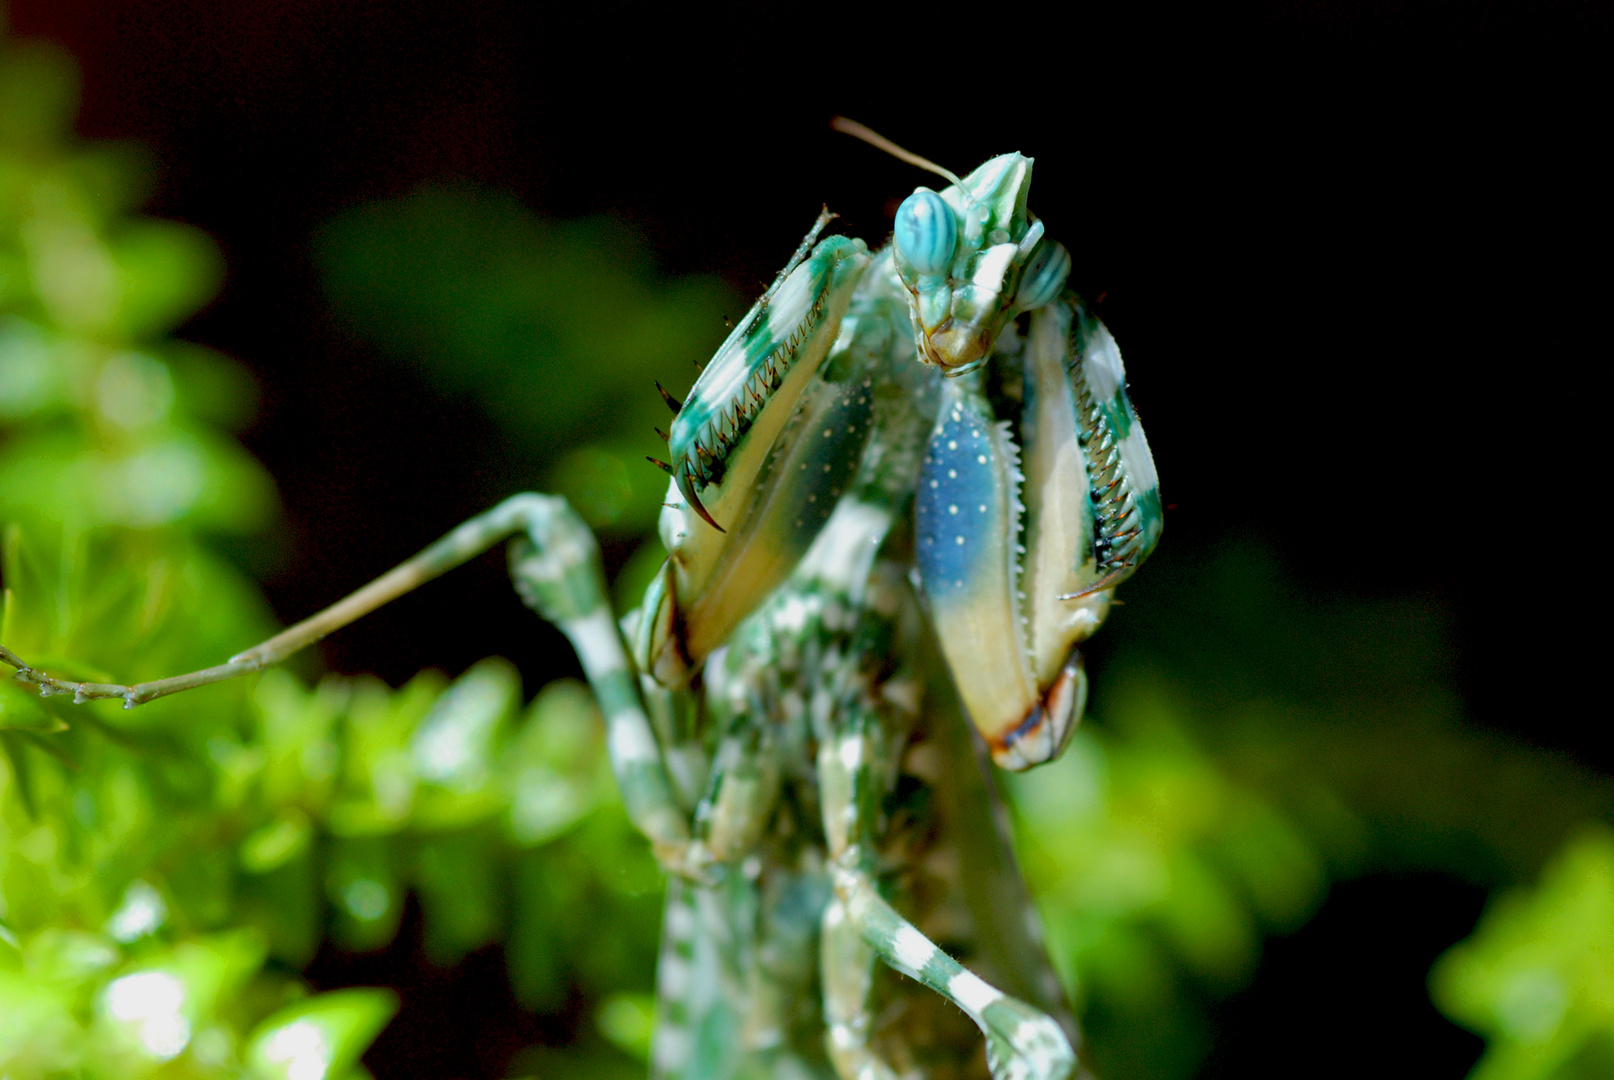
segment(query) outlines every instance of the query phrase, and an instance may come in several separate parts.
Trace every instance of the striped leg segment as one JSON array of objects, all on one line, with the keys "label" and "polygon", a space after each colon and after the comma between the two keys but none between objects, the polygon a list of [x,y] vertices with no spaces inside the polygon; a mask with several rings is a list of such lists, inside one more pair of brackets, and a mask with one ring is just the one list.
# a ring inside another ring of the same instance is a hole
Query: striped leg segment
[{"label": "striped leg segment", "polygon": [[691,1076],[701,1063],[696,1060],[696,1040],[701,1023],[722,999],[722,973],[708,936],[701,934],[697,887],[673,877],[668,882],[660,960],[657,967],[657,1014],[651,1050],[651,1075],[654,1080],[667,1080]]},{"label": "striped leg segment", "polygon": [[835,892],[845,906],[846,918],[880,958],[897,970],[917,980],[947,998],[965,1012],[986,1037],[988,1063],[995,1080],[1066,1080],[1075,1068],[1076,1058],[1061,1028],[1053,1019],[1016,999],[1002,993],[954,961],[881,898],[870,876],[862,870],[838,868],[835,875]]},{"label": "striped leg segment", "polygon": [[863,938],[848,915],[845,904],[837,896],[825,909],[821,927],[820,948],[827,1050],[839,1076],[846,1080],[896,1080],[899,1075],[871,1046],[873,1017],[870,1007],[876,952]]},{"label": "striped leg segment", "polygon": [[885,788],[878,773],[883,755],[865,724],[846,725],[821,748],[818,767],[826,835],[829,840],[835,900],[826,914],[824,929],[826,1007],[831,1053],[846,1080],[878,1080],[894,1074],[870,1051],[867,1003],[870,980],[845,938],[855,934],[873,955],[950,1000],[969,1016],[986,1038],[988,1063],[995,1080],[1067,1080],[1077,1063],[1068,1039],[1055,1020],[1019,1000],[1002,993],[952,959],[881,897],[871,873],[866,839],[875,815],[868,794]]},{"label": "striped leg segment", "polygon": [[854,704],[845,709],[839,732],[821,732],[817,768],[820,784],[822,814],[835,891],[822,916],[820,948],[827,1049],[842,1080],[893,1080],[900,1075],[872,1046],[874,1018],[871,1009],[876,952],[849,913],[839,881],[839,865],[862,863],[867,849],[861,842],[870,830],[875,767],[871,760],[880,742],[874,736],[875,725],[865,711]]}]

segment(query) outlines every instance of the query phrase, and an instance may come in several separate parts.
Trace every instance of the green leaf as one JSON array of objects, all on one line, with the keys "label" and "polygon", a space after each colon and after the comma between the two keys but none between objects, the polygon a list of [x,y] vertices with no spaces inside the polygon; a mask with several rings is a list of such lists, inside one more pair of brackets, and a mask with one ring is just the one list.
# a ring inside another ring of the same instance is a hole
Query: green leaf
[{"label": "green leaf", "polygon": [[[69,395],[67,375],[72,365],[63,363],[52,348],[53,341],[37,326],[16,316],[0,316],[0,421],[14,422],[61,406]],[[5,276],[4,257],[0,254],[0,276]]]},{"label": "green leaf", "polygon": [[522,726],[503,755],[504,785],[508,793],[510,834],[518,845],[544,844],[564,834],[599,806],[614,800],[615,789],[606,760],[602,719],[591,693],[575,680],[558,680],[547,685],[535,699]]},{"label": "green leaf", "polygon": [[337,838],[330,846],[330,863],[327,873],[326,892],[336,915],[334,930],[338,938],[354,951],[366,951],[382,947],[392,940],[402,914],[403,886],[395,867],[390,838],[384,836]]},{"label": "green leaf", "polygon": [[607,998],[596,1013],[596,1025],[610,1042],[642,1061],[649,1062],[651,1038],[654,1026],[655,995],[646,993],[616,993]]},{"label": "green leaf", "polygon": [[1503,896],[1488,909],[1472,937],[1442,955],[1430,975],[1431,994],[1437,1005],[1453,1019],[1489,1037],[1488,1049],[1472,1076],[1486,1080],[1531,1080],[1587,1075],[1582,1066],[1595,1059],[1607,1062],[1614,1047],[1614,833],[1602,826],[1574,838],[1544,870],[1535,889]]},{"label": "green leaf", "polygon": [[403,829],[411,819],[419,783],[416,758],[410,747],[412,734],[444,691],[444,678],[439,672],[422,672],[396,693],[370,677],[344,681],[350,695],[345,711],[342,795],[330,811],[328,825],[332,833],[345,838],[391,834]]},{"label": "green leaf", "polygon": [[521,699],[521,679],[513,665],[501,658],[488,658],[472,666],[440,696],[414,732],[409,744],[416,774],[424,782],[415,811],[415,823],[422,828],[454,828],[495,812],[503,801],[491,785],[494,750]]},{"label": "green leaf", "polygon": [[18,972],[0,971],[0,1075],[20,1077],[49,1076],[76,1066],[80,1048],[80,1029],[72,1014],[70,1000]]},{"label": "green leaf", "polygon": [[214,1023],[219,1011],[263,965],[267,949],[261,936],[251,931],[236,931],[184,942],[111,980],[95,998],[96,1023],[117,1053],[144,1063],[159,1064],[174,1059],[187,1050],[197,1032]]},{"label": "green leaf", "polygon": [[38,820],[38,809],[31,764],[27,755],[27,744],[18,732],[0,730],[0,751],[4,752],[10,773],[10,788],[15,791],[25,813],[32,822]]},{"label": "green leaf", "polygon": [[274,505],[273,489],[259,464],[237,446],[212,434],[167,426],[116,444],[99,442],[89,430],[47,429],[12,439],[0,455],[0,512],[15,519],[42,522],[67,520],[135,529],[150,529],[182,523],[233,531],[250,531],[262,527]]},{"label": "green leaf", "polygon": [[416,861],[416,887],[425,918],[425,952],[435,963],[446,966],[455,962],[466,953],[493,940],[501,929],[505,883],[500,862],[499,838],[493,829],[483,827],[427,840],[421,844]]},{"label": "green leaf", "polygon": [[122,960],[116,944],[101,935],[73,929],[48,927],[29,939],[26,949],[27,968],[30,975],[44,985],[69,991],[98,978]]},{"label": "green leaf", "polygon": [[127,335],[136,340],[171,329],[193,313],[215,294],[222,276],[221,261],[213,241],[198,230],[177,223],[144,219],[123,229],[111,250],[117,268],[122,300],[120,313]]},{"label": "green leaf", "polygon": [[168,918],[169,912],[167,901],[155,887],[142,879],[131,883],[118,907],[106,921],[105,932],[115,940],[127,944],[152,934],[163,927]]},{"label": "green leaf", "polygon": [[239,852],[240,866],[249,873],[262,874],[278,868],[304,852],[309,846],[312,836],[312,828],[307,816],[295,807],[288,807],[281,810],[274,820],[251,833],[242,843]]},{"label": "green leaf", "polygon": [[270,941],[272,954],[279,960],[299,969],[312,960],[321,940],[325,921],[319,873],[311,848],[306,849],[267,873],[246,875],[236,880],[238,924],[256,926]]},{"label": "green leaf", "polygon": [[245,1058],[252,1075],[260,1080],[339,1080],[358,1067],[358,1060],[396,1012],[399,1005],[395,994],[383,989],[346,989],[318,995],[284,1008],[258,1026],[246,1047]]}]

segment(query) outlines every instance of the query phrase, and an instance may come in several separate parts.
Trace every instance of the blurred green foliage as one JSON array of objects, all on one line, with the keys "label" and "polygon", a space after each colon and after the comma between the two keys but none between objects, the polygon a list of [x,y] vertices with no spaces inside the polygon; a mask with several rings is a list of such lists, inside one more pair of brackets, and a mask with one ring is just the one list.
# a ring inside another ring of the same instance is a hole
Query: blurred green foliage
[{"label": "blurred green foliage", "polygon": [[1534,889],[1507,893],[1493,902],[1473,937],[1444,954],[1431,974],[1431,993],[1444,1012],[1491,1040],[1487,1053],[1472,1075],[1475,1080],[1589,1080],[1614,1076],[1614,832],[1600,828],[1578,836],[1545,867]]},{"label": "blurred green foliage", "polygon": [[1137,725],[1125,739],[1087,727],[1060,760],[1007,782],[1017,806],[1019,855],[1048,927],[1050,951],[1083,1010],[1103,1076],[1189,1076],[1209,1046],[1204,1000],[1241,987],[1253,976],[1264,933],[1295,929],[1309,917],[1326,892],[1327,871],[1316,841],[1259,790],[1230,778],[1194,741],[1162,701],[1138,700],[1116,706]]},{"label": "blurred green foliage", "polygon": [[[581,1040],[604,1076],[631,1071],[645,1040],[632,1024],[653,969],[661,879],[616,802],[593,704],[580,685],[554,683],[528,707],[510,665],[490,659],[453,682],[429,672],[394,692],[374,680],[328,680],[310,689],[285,672],[165,700],[135,711],[36,696],[10,680],[0,684],[0,1068],[5,1077],[360,1077],[359,1058],[397,1007],[390,991],[350,990],[314,995],[294,976],[326,938],[355,951],[391,942],[410,890],[423,910],[426,954],[445,965],[495,940],[503,943],[515,992],[532,1008],[560,1009],[574,994],[599,1004],[600,1028]],[[0,39],[0,517],[6,521],[0,639],[33,661],[72,678],[139,680],[212,663],[273,629],[257,590],[209,549],[208,534],[262,528],[274,511],[273,483],[227,431],[251,416],[251,385],[230,360],[164,336],[212,295],[220,272],[213,243],[191,228],[129,216],[143,194],[140,158],[118,147],[77,145],[67,134],[76,89],[71,63],[53,48]],[[592,935],[579,910],[622,931]]]},{"label": "blurred green foliage", "polygon": [[[1235,536],[1199,554],[1164,548],[1127,588],[1127,602],[1105,629],[1113,649],[1097,670],[1090,715],[1064,759],[1007,783],[1019,809],[1020,854],[1047,921],[1052,948],[1080,1004],[1100,1075],[1112,1079],[1190,1077],[1211,1046],[1214,1003],[1249,983],[1265,936],[1297,930],[1317,909],[1332,882],[1367,874],[1433,870],[1491,890],[1525,882],[1589,821],[1614,821],[1614,782],[1557,755],[1464,724],[1451,684],[1448,632],[1440,607],[1428,598],[1322,597],[1295,584],[1267,546]],[[1453,1019],[1493,1037],[1488,1029],[1436,998]],[[1133,621],[1132,610],[1168,610],[1170,618]]]},{"label": "blurred green foliage", "polygon": [[[363,1077],[358,1060],[397,1004],[382,990],[311,994],[296,974],[325,942],[358,952],[392,943],[410,893],[421,907],[426,956],[441,965],[497,943],[517,997],[531,1009],[591,1017],[565,1044],[527,1049],[511,1066],[525,1074],[614,1077],[639,1074],[648,1048],[661,878],[617,804],[588,693],[569,681],[545,686],[529,705],[511,666],[493,658],[452,681],[428,671],[396,691],[364,677],[305,685],[283,670],[125,710],[104,702],[78,706],[0,682],[0,1077]],[[1335,880],[1379,869],[1433,868],[1492,889],[1542,876],[1535,891],[1503,899],[1431,976],[1439,1006],[1491,1040],[1477,1076],[1492,1080],[1608,1076],[1614,1037],[1614,840],[1580,826],[1611,817],[1614,784],[1567,761],[1464,726],[1451,689],[1440,609],[1426,600],[1322,600],[1295,586],[1261,545],[1233,539],[1215,553],[1161,553],[1127,592],[1137,610],[1171,613],[1149,622],[1117,613],[1088,723],[1062,761],[1009,782],[1025,870],[1046,916],[1053,955],[1081,1007],[1099,1068],[1107,1079],[1190,1077],[1210,1044],[1209,1008],[1253,977],[1263,938],[1304,924]],[[213,244],[192,229],[136,217],[147,168],[128,147],[77,144],[68,134],[76,96],[71,65],[57,50],[0,38],[0,519],[6,521],[0,642],[69,678],[140,680],[211,664],[273,630],[262,599],[208,538],[266,527],[276,507],[272,482],[230,434],[251,417],[252,385],[229,359],[166,336],[214,293],[221,269]],[[665,486],[640,461],[664,412],[650,381],[681,390],[742,302],[713,279],[658,277],[644,243],[616,221],[546,222],[501,192],[451,184],[347,211],[318,230],[314,249],[333,309],[351,330],[454,395],[472,395],[596,527],[632,537],[649,530]],[[624,603],[660,556],[651,541],[617,582]]]},{"label": "blurred green foliage", "polygon": [[[196,530],[257,528],[273,508],[272,486],[262,470],[215,424],[244,417],[243,380],[219,357],[159,337],[212,295],[220,267],[210,240],[182,226],[127,217],[141,195],[138,163],[116,147],[78,147],[65,138],[77,92],[72,64],[55,49],[0,39],[0,514],[6,521],[1,638],[64,670],[101,678],[103,662],[126,674],[190,665],[268,624],[255,590],[196,541]],[[360,1076],[358,1058],[397,1007],[389,991],[361,990],[315,996],[269,961],[277,942],[272,926],[257,925],[234,890],[231,832],[250,821],[252,780],[239,761],[247,696],[238,688],[128,718],[37,699],[9,681],[0,691],[0,1072],[15,1077]]]},{"label": "blurred green foliage", "polygon": [[667,409],[652,390],[655,380],[680,393],[726,333],[722,318],[747,306],[722,280],[706,276],[658,277],[644,238],[610,217],[558,223],[538,217],[505,193],[464,183],[426,187],[403,197],[356,207],[323,224],[314,237],[315,258],[332,308],[355,335],[420,368],[448,395],[474,395],[514,444],[546,467],[543,489],[565,495],[593,528],[640,535],[654,526],[666,487],[665,476],[645,466],[645,454],[666,454],[651,432],[668,423]]}]

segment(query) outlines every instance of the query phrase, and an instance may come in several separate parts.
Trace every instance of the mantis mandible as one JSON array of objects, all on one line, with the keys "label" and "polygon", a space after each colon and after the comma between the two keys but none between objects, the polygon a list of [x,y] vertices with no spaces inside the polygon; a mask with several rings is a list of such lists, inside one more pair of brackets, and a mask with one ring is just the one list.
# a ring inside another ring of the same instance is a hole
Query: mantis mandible
[{"label": "mantis mandible", "polygon": [[42,693],[143,701],[264,668],[508,538],[513,580],[524,601],[569,637],[604,714],[610,760],[629,815],[669,874],[651,1071],[656,1078],[829,1077],[853,1080],[990,1075],[997,1080],[1060,1080],[1077,1072],[1077,1030],[1048,961],[983,758],[1017,771],[1057,757],[1081,717],[1088,689],[1078,646],[1106,619],[1113,591],[1153,550],[1163,525],[1155,471],[1112,336],[1066,287],[1072,259],[1026,208],[1033,159],[1004,153],[961,178],[844,119],[837,126],[949,181],[939,192],[921,186],[898,207],[891,243],[874,252],[858,239],[823,234],[827,210],[680,402],[669,394],[668,493],[659,528],[669,556],[636,610],[614,617],[594,537],[562,498],[517,494],[335,605],[216,667],[134,686],[69,682],[35,669],[2,647],[0,657]]}]

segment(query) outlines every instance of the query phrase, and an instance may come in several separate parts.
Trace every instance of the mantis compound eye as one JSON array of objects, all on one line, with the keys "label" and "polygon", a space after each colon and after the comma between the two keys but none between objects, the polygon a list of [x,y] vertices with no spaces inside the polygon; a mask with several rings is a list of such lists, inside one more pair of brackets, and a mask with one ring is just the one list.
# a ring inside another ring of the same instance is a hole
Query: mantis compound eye
[{"label": "mantis compound eye", "polygon": [[1023,310],[1034,310],[1050,303],[1057,298],[1068,278],[1071,267],[1071,258],[1067,249],[1057,241],[1045,240],[1033,254],[1023,273],[1016,298],[1016,305]]},{"label": "mantis compound eye", "polygon": [[899,207],[895,217],[894,238],[897,251],[921,277],[944,277],[949,270],[957,244],[957,221],[951,208],[937,193],[921,188],[905,199]]}]

